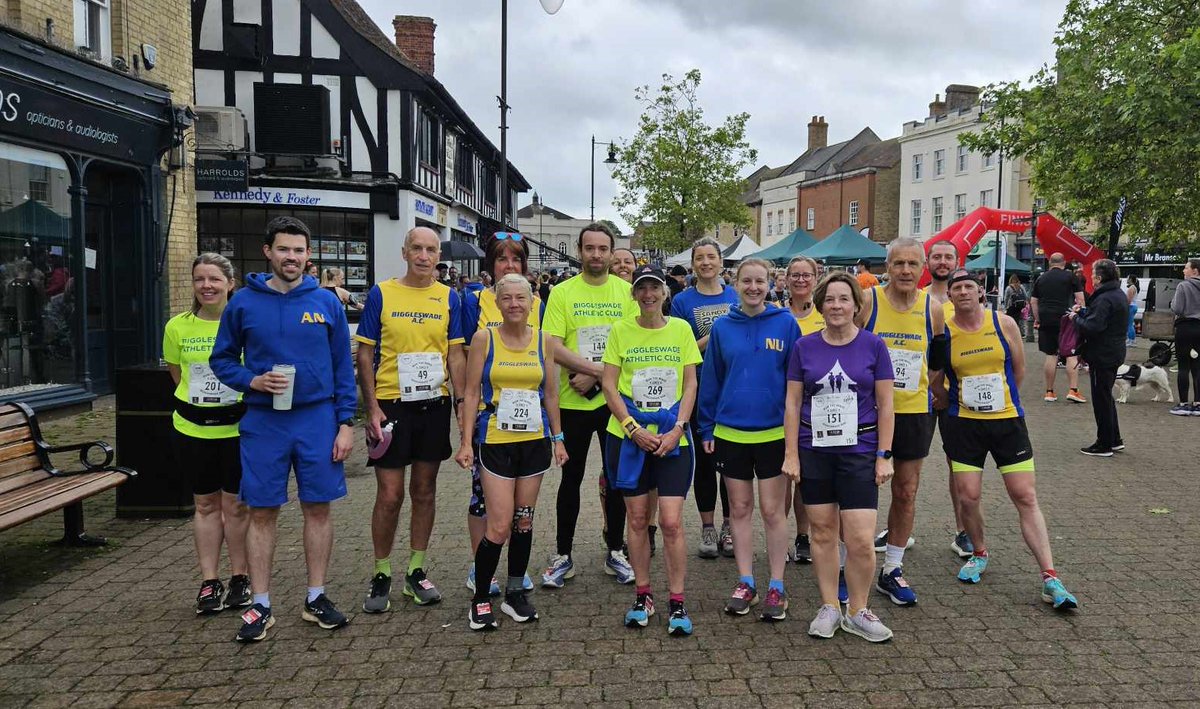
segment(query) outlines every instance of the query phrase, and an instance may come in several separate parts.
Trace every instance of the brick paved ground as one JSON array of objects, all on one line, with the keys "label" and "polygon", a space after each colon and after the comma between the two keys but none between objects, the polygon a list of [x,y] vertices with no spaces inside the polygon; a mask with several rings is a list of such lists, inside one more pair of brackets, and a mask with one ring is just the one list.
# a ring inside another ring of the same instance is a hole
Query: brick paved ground
[{"label": "brick paved ground", "polygon": [[[875,594],[875,608],[896,633],[895,641],[880,647],[843,634],[820,642],[804,634],[816,598],[810,567],[788,568],[791,617],[775,627],[720,614],[735,577],[733,560],[689,560],[689,599],[698,632],[690,640],[668,638],[661,620],[642,632],[627,631],[619,622],[633,592],[603,575],[594,476],[589,479],[577,545],[578,576],[564,590],[534,594],[543,620],[525,627],[508,622],[489,636],[469,632],[465,620],[468,592],[461,584],[470,560],[463,519],[469,478],[451,464],[444,467],[429,571],[448,599],[432,609],[395,601],[393,613],[378,618],[357,613],[352,625],[331,634],[299,620],[303,578],[298,509],[293,503],[283,513],[274,598],[278,621],[268,641],[247,648],[231,642],[238,623],[233,613],[199,620],[190,607],[198,584],[188,520],[130,521],[114,519],[112,493],[87,504],[90,531],[112,539],[104,551],[65,549],[47,543],[61,533],[57,516],[0,534],[0,706],[163,706],[222,702],[242,706],[478,706],[583,704],[613,706],[1039,706],[1200,706],[1200,635],[1195,620],[1200,575],[1191,550],[1200,536],[1196,458],[1200,420],[1167,416],[1166,407],[1141,400],[1120,409],[1128,451],[1110,460],[1087,459],[1075,450],[1092,440],[1090,406],[1041,403],[1039,377],[1030,377],[1024,392],[1037,456],[1042,506],[1049,520],[1058,567],[1084,607],[1077,615],[1057,615],[1038,600],[1036,568],[1021,541],[997,473],[986,475],[985,500],[994,559],[983,584],[969,588],[956,582],[944,461],[930,460],[919,502],[916,546],[907,556],[906,573],[921,597],[917,608],[897,609]],[[347,610],[358,607],[370,567],[368,521],[374,488],[359,449],[350,468],[350,498],[335,508],[338,532],[329,594]],[[112,410],[49,424],[47,434],[62,440],[112,436]],[[538,513],[534,567],[552,550],[556,476],[550,475]],[[698,533],[697,519],[688,515],[690,546]],[[660,558],[653,568],[660,588],[664,585]],[[758,576],[765,572],[764,552],[759,552]]]}]

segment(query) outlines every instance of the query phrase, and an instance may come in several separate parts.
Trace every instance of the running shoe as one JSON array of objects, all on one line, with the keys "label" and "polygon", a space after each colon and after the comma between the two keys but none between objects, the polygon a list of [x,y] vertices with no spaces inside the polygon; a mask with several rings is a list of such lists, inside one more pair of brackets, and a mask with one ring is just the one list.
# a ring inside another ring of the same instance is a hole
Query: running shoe
[{"label": "running shoe", "polygon": [[1169,410],[1169,414],[1180,416],[1189,416],[1194,415],[1194,407],[1190,404],[1181,402]]},{"label": "running shoe", "polygon": [[227,593],[225,600],[225,606],[228,608],[247,607],[252,603],[252,594],[249,576],[242,574],[231,576]]},{"label": "running shoe", "polygon": [[812,562],[811,555],[811,546],[809,536],[805,534],[798,534],[795,540],[793,549],[790,553],[791,558],[795,563],[802,564],[809,564]]},{"label": "running shoe", "polygon": [[235,638],[237,642],[257,642],[266,638],[268,629],[274,625],[275,621],[270,608],[265,607],[256,603],[242,613],[241,618],[243,624]]},{"label": "running shoe", "polygon": [[[475,568],[474,564],[472,564],[465,584],[467,588],[473,592],[476,590]],[[501,590],[497,580],[493,575],[489,588],[489,595],[494,597],[501,594]],[[528,580],[528,575],[525,576],[531,588],[532,582]]]},{"label": "running shoe", "polygon": [[817,614],[811,622],[807,633],[811,636],[828,639],[833,637],[840,626],[842,615],[840,610],[830,605],[826,604],[821,606]]},{"label": "running shoe", "polygon": [[765,622],[778,622],[786,619],[787,615],[788,601],[786,593],[775,589],[769,588],[761,610],[760,619]]},{"label": "running shoe", "polygon": [[1086,455],[1096,457],[1112,457],[1114,454],[1112,448],[1100,445],[1099,443],[1094,443],[1086,447],[1081,448],[1080,452]]},{"label": "running shoe", "polygon": [[1047,390],[1043,398],[1044,402],[1056,402],[1058,398],[1053,390]]},{"label": "running shoe", "polygon": [[537,610],[528,600],[524,591],[506,593],[500,610],[518,623],[524,623],[538,620],[539,616]]},{"label": "running shoe", "polygon": [[1066,399],[1072,402],[1077,403],[1087,403],[1087,401],[1081,394],[1078,389],[1070,389],[1066,397]]},{"label": "running shoe", "polygon": [[606,556],[604,570],[609,575],[615,576],[618,583],[623,585],[634,582],[634,572],[625,554],[622,550],[610,550]]},{"label": "running shoe", "polygon": [[390,599],[391,577],[379,571],[374,575],[370,581],[367,595],[363,602],[363,611],[367,613],[382,613],[390,610]]},{"label": "running shoe", "polygon": [[210,615],[218,613],[226,607],[223,598],[226,590],[218,578],[204,581],[198,593],[195,606],[197,615]]},{"label": "running shoe", "polygon": [[1118,439],[1116,443],[1112,447],[1112,451],[1117,452],[1124,451],[1126,447],[1122,439]]},{"label": "running shoe", "polygon": [[749,611],[751,606],[757,604],[758,600],[755,588],[744,582],[739,581],[735,587],[724,609],[726,614],[735,615],[746,615]]},{"label": "running shoe", "polygon": [[469,624],[470,629],[474,631],[489,631],[499,627],[499,623],[494,614],[490,600],[478,602],[473,602],[470,608],[468,616]]},{"label": "running shoe", "polygon": [[[885,528],[874,538],[874,548],[877,553],[882,553],[886,552],[886,548],[889,532],[889,530]],[[911,535],[906,542],[905,549],[911,549],[915,544],[915,538]]]},{"label": "running shoe", "polygon": [[838,594],[839,602],[844,605],[848,603],[848,590],[844,573],[844,569],[839,571],[838,586]]},{"label": "running shoe", "polygon": [[651,556],[655,556],[657,548],[656,535],[658,528],[654,525],[648,525],[648,538],[650,553]]},{"label": "running shoe", "polygon": [[693,623],[684,606],[681,601],[671,601],[669,605],[670,607],[670,614],[668,622],[668,634],[677,637],[684,637],[692,635],[693,631]]},{"label": "running shoe", "polygon": [[542,586],[546,588],[561,588],[565,585],[565,581],[573,577],[575,573],[573,562],[569,555],[551,555],[548,561],[548,566],[542,577]]},{"label": "running shoe", "polygon": [[442,600],[442,595],[433,583],[427,578],[426,574],[422,568],[417,568],[411,573],[406,575],[402,595],[409,596],[419,606],[435,604]]},{"label": "running shoe", "polygon": [[1052,604],[1053,608],[1062,610],[1073,609],[1078,607],[1077,599],[1070,593],[1067,590],[1061,581],[1057,577],[1044,580],[1041,597],[1044,602]]},{"label": "running shoe", "polygon": [[643,628],[647,626],[650,617],[654,615],[655,609],[653,596],[647,593],[637,595],[634,603],[625,615],[624,623],[627,628]]},{"label": "running shoe", "polygon": [[841,627],[843,631],[856,635],[874,643],[884,642],[893,638],[893,632],[881,622],[879,618],[868,609],[864,608],[852,616],[846,615],[841,618]]},{"label": "running shoe", "polygon": [[698,557],[706,559],[716,559],[719,555],[719,539],[715,527],[711,526],[704,526],[702,530],[702,538],[698,548]]},{"label": "running shoe", "polygon": [[985,556],[981,557],[973,554],[958,572],[957,577],[961,582],[976,584],[980,582],[982,573],[985,571],[990,557]]},{"label": "running shoe", "polygon": [[303,608],[302,615],[303,620],[316,623],[323,629],[335,629],[347,625],[350,620],[343,613],[339,611],[330,599],[323,593],[311,602],[306,601]]},{"label": "running shoe", "polygon": [[1200,403],[1193,402],[1191,409],[1191,416],[1200,416]]},{"label": "running shoe", "polygon": [[903,576],[902,567],[897,567],[890,573],[886,573],[881,569],[876,585],[877,591],[886,596],[895,604],[901,606],[911,606],[917,604],[917,596]]},{"label": "running shoe", "polygon": [[720,531],[719,542],[720,551],[721,555],[730,558],[734,557],[734,551],[732,535],[729,521],[724,521]]},{"label": "running shoe", "polygon": [[974,552],[974,547],[972,542],[968,533],[964,530],[957,533],[949,547],[961,558],[969,558]]}]

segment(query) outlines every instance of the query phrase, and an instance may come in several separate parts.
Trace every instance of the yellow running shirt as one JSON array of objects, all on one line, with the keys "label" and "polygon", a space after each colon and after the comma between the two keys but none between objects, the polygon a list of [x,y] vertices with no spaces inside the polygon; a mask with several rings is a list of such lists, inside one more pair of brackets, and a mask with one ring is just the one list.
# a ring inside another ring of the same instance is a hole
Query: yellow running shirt
[{"label": "yellow running shirt", "polygon": [[946,371],[949,393],[949,411],[951,415],[974,419],[1006,419],[1024,415],[1016,385],[1008,342],[1003,335],[996,312],[984,310],[981,328],[974,332],[965,331],[952,320],[946,321],[946,332],[949,339],[950,363]]},{"label": "yellow running shirt", "polygon": [[[551,291],[542,325],[543,332],[561,338],[566,348],[593,362],[601,363],[610,329],[623,318],[636,315],[641,311],[631,297],[631,285],[618,277],[610,275],[602,286],[590,286],[580,274],[554,287]],[[569,386],[569,368],[560,366],[560,408],[591,411],[605,405],[603,395],[598,393],[591,399],[584,398]]]},{"label": "yellow running shirt", "polygon": [[[669,409],[681,398],[683,390],[684,366],[699,365],[702,359],[690,326],[683,318],[668,317],[664,328],[650,329],[641,327],[635,318],[622,319],[612,327],[602,362],[619,367],[618,392],[636,402],[646,402],[651,406],[638,406],[644,410],[651,408]],[[606,431],[623,439],[626,433],[614,416],[610,416]],[[651,433],[657,433],[657,426],[649,426]],[[681,447],[688,444],[684,436],[680,441]]]},{"label": "yellow running shirt", "polygon": [[806,316],[802,317],[796,317],[795,319],[801,331],[801,336],[808,335],[823,330],[825,326],[825,322],[821,314],[814,305]]},{"label": "yellow running shirt", "polygon": [[[213,374],[208,364],[219,326],[219,321],[209,321],[198,317],[189,311],[170,318],[165,327],[163,343],[163,358],[170,364],[180,367],[180,380],[174,392],[175,399],[199,406],[218,406],[234,404],[241,399],[240,393],[223,385]],[[174,428],[182,434],[195,438],[212,440],[239,436],[238,424],[203,426],[189,421],[176,412],[173,416]]]},{"label": "yellow running shirt", "polygon": [[368,294],[355,337],[358,342],[377,347],[376,397],[380,400],[420,401],[449,395],[446,359],[449,345],[462,344],[460,299],[457,292],[438,282],[423,288],[408,287],[395,278],[373,286]]},{"label": "yellow running shirt", "polygon": [[484,362],[480,412],[477,424],[476,439],[488,444],[512,443],[542,439],[549,436],[549,422],[542,403],[545,366],[544,354],[545,350],[543,334],[534,329],[528,346],[516,351],[507,347],[496,329],[489,327],[487,350]]},{"label": "yellow running shirt", "polygon": [[864,328],[880,337],[888,348],[895,374],[894,385],[895,414],[919,414],[932,412],[932,400],[928,386],[929,381],[927,361],[927,354],[933,335],[932,307],[930,296],[922,291],[917,291],[914,305],[907,311],[898,311],[891,305],[881,285],[874,288],[873,306]]}]

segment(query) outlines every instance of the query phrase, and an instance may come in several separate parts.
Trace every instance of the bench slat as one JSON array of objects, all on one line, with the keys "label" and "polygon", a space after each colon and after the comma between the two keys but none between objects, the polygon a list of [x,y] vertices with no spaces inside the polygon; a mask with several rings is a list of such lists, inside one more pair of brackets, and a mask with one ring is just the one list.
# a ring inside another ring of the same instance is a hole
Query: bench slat
[{"label": "bench slat", "polygon": [[39,468],[27,470],[23,472],[14,473],[0,478],[0,495],[13,491],[51,477],[49,473]]},{"label": "bench slat", "polygon": [[0,446],[0,462],[3,462],[22,457],[32,454],[36,451],[36,447],[32,441],[27,441],[16,443]]},{"label": "bench slat", "polygon": [[23,412],[12,407],[6,406],[0,409],[0,428],[6,428],[18,425],[27,425],[27,421]]},{"label": "bench slat", "polygon": [[41,462],[37,456],[32,454],[0,463],[0,480],[10,475],[23,473],[33,470],[42,470]]},{"label": "bench slat", "polygon": [[128,478],[125,474],[117,472],[105,472],[52,479],[27,486],[16,493],[0,498],[0,530],[4,530],[82,500],[123,483]]},{"label": "bench slat", "polygon": [[32,441],[31,432],[28,426],[22,425],[4,429],[0,429],[0,445],[5,445],[16,442]]}]

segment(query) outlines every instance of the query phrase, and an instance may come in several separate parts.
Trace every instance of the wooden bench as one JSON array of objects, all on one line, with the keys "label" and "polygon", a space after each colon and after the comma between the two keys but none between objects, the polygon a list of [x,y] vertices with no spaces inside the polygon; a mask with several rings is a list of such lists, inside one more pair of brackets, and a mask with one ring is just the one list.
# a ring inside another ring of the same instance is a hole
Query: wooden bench
[{"label": "wooden bench", "polygon": [[[107,443],[96,441],[53,447],[43,440],[35,413],[23,403],[0,404],[0,530],[5,530],[57,510],[63,509],[65,530],[63,543],[75,546],[92,546],[105,544],[103,537],[91,537],[84,533],[82,500],[117,486],[137,474],[132,470],[113,466],[114,450]],[[77,451],[82,470],[61,471],[52,464],[50,455]],[[90,458],[96,450],[103,455],[103,460],[97,463]]]}]

